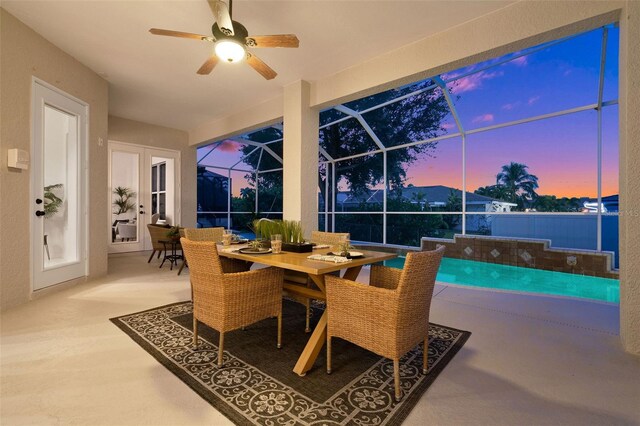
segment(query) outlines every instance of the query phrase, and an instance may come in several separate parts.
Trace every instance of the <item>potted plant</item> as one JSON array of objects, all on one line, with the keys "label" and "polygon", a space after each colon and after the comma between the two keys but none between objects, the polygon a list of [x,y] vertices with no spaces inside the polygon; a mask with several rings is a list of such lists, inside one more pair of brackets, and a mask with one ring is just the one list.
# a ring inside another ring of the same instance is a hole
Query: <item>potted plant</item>
[{"label": "potted plant", "polygon": [[[58,213],[63,201],[62,195],[60,196],[56,195],[54,191],[63,189],[63,183],[49,185],[44,187],[44,192],[43,196],[44,200],[44,206],[45,218],[48,219],[54,216]],[[50,256],[48,244],[48,234],[44,234],[44,246],[46,251],[47,257],[50,261]]]},{"label": "potted plant", "polygon": [[263,218],[252,221],[252,226],[256,236],[256,240],[261,241],[262,247],[270,247],[271,236],[275,234],[281,234],[283,243],[282,246],[282,251],[301,252],[311,252],[313,247],[310,243],[306,243],[304,237],[304,231],[300,221],[285,220],[274,220]]},{"label": "potted plant", "polygon": [[275,220],[264,218],[260,218],[262,219],[257,219],[252,222],[252,229],[256,235],[256,240],[270,240],[272,234],[282,234],[282,225],[280,220]]},{"label": "potted plant", "polygon": [[63,202],[63,199],[55,194],[54,191],[63,187],[63,183],[58,183],[60,184],[55,184],[44,187],[44,204],[45,218],[50,218],[56,214],[57,214]]},{"label": "potted plant", "polygon": [[350,250],[354,248],[350,243],[350,240],[346,239],[341,241],[340,241],[337,246],[337,253],[335,253],[341,256],[349,258],[350,256]]},{"label": "potted plant", "polygon": [[263,242],[259,240],[253,240],[248,243],[249,248],[253,250],[257,251],[266,247],[263,246]]},{"label": "potted plant", "polygon": [[136,205],[135,199],[136,195],[130,188],[117,186],[112,193],[118,197],[112,202],[114,209],[113,213],[118,216],[122,214],[126,213],[135,209]]},{"label": "potted plant", "polygon": [[282,249],[284,251],[288,251],[302,253],[312,251],[313,245],[304,241],[304,231],[300,221],[283,220],[281,223],[281,232],[283,240]]},{"label": "potted plant", "polygon": [[180,239],[181,236],[180,233],[181,228],[179,224],[176,225],[171,227],[166,234],[166,236],[172,240],[176,241]]}]

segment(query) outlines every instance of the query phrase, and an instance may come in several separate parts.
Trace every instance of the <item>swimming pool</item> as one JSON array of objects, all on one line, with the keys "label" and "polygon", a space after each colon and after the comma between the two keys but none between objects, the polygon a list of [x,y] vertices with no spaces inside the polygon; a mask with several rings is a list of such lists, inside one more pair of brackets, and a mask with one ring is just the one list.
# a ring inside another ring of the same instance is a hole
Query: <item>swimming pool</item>
[{"label": "swimming pool", "polygon": [[[588,276],[559,272],[458,259],[444,257],[437,276],[438,281],[458,285],[545,294],[575,297],[619,303],[619,280]],[[403,268],[405,258],[400,257],[385,262],[385,265],[397,268]]]}]

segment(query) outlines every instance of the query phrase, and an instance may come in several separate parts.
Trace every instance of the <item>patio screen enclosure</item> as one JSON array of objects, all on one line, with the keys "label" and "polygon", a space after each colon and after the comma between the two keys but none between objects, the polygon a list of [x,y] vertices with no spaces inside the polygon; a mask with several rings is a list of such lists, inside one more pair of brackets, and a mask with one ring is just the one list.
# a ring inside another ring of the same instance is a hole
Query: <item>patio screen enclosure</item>
[{"label": "patio screen enclosure", "polygon": [[[614,24],[428,78],[419,82],[335,106],[320,112],[319,143],[318,202],[320,230],[351,233],[353,240],[403,246],[418,246],[423,236],[451,238],[455,233],[550,239],[554,247],[614,251],[618,250],[618,28]],[[282,124],[219,141],[198,149],[198,226],[228,226],[241,231],[255,217],[282,218]]]}]

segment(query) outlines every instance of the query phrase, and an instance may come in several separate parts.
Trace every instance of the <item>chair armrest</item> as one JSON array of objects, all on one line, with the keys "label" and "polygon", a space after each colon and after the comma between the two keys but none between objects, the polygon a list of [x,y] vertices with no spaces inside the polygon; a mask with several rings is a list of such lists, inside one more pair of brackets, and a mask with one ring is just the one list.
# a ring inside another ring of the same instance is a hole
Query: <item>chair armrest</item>
[{"label": "chair armrest", "polygon": [[395,268],[388,267],[380,265],[374,265],[371,267],[370,278],[370,285],[376,287],[382,288],[393,289],[397,288],[402,272],[402,270]]},{"label": "chair armrest", "polygon": [[327,275],[325,278],[327,298],[327,303],[330,310],[331,314],[352,316],[361,314],[363,316],[375,320],[376,312],[384,312],[381,322],[387,322],[397,310],[397,291],[390,289],[376,287],[333,276]]},{"label": "chair armrest", "polygon": [[234,297],[243,294],[255,294],[261,297],[267,298],[276,294],[278,298],[281,298],[283,279],[283,269],[272,267],[243,272],[229,273],[222,274],[222,284],[224,288],[225,297]]},{"label": "chair armrest", "polygon": [[220,260],[222,267],[224,273],[232,273],[245,272],[249,271],[252,264],[252,262],[236,259],[229,258],[220,256]]}]

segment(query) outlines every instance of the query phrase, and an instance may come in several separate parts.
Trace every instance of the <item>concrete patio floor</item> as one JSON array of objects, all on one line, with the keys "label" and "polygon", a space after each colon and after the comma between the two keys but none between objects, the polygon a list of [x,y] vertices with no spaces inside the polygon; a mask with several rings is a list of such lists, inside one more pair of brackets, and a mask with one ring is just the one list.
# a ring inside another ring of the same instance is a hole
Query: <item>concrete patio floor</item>
[{"label": "concrete patio floor", "polygon": [[[618,335],[618,305],[438,285],[432,305],[431,321],[473,332],[471,338],[426,393],[406,420],[407,425],[475,425],[554,424],[575,425],[598,424],[640,424],[640,359],[623,352]],[[164,425],[230,424],[230,422],[109,322],[108,318],[189,299],[189,273],[178,276],[166,266],[159,271],[159,260],[146,264],[148,253],[111,256],[108,277],[47,295],[2,314],[1,359],[1,424]],[[368,273],[364,269],[359,279],[366,282]]]}]

